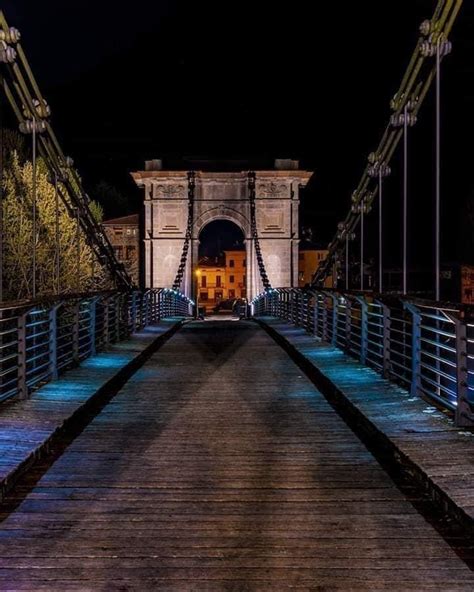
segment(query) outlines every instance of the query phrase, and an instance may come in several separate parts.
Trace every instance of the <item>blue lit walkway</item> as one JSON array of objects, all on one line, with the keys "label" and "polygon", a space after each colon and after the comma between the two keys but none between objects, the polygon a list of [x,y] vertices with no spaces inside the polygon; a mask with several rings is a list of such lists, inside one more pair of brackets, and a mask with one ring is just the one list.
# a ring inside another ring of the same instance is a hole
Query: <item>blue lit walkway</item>
[{"label": "blue lit walkway", "polygon": [[153,355],[45,473],[41,467],[8,498],[0,528],[0,590],[64,592],[111,590],[248,591],[259,590],[392,591],[473,591],[474,575],[401,493],[373,457],[279,346],[261,329],[249,322],[190,323]]},{"label": "blue lit walkway", "polygon": [[68,371],[58,380],[45,385],[26,400],[11,400],[0,404],[0,501],[5,490],[9,488],[21,470],[26,466],[46,448],[54,435],[76,414],[85,408],[100,390],[107,389],[120,372],[126,371],[129,365],[133,365],[146,350],[161,336],[172,328],[179,321],[171,319],[137,333],[128,339],[111,346],[108,351],[97,355],[82,362],[80,366]]},{"label": "blue lit walkway", "polygon": [[370,431],[378,434],[381,441],[392,449],[392,453],[431,491],[441,506],[445,507],[472,532],[474,532],[474,491],[472,485],[474,481],[474,431],[457,428],[446,414],[391,382],[382,378],[376,371],[362,365],[339,349],[318,341],[301,329],[274,318],[263,318],[263,322],[274,331],[307,362],[321,373],[329,391],[337,393],[336,397],[344,408]]}]

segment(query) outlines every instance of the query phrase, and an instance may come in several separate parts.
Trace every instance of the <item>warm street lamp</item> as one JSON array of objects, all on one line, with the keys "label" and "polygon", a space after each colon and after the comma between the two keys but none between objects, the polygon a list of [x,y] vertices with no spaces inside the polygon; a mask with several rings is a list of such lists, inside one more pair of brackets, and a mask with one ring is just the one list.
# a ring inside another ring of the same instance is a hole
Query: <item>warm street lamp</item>
[{"label": "warm street lamp", "polygon": [[198,267],[195,272],[196,280],[196,289],[195,294],[196,292],[195,303],[196,301],[195,318],[198,319],[199,317],[199,279],[203,273],[201,271]]}]

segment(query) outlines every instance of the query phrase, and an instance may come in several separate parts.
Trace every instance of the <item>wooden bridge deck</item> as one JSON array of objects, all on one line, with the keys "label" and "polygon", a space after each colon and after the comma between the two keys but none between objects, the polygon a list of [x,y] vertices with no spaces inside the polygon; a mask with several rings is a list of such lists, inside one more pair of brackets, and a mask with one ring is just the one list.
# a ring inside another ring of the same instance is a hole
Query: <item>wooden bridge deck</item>
[{"label": "wooden bridge deck", "polygon": [[9,496],[0,522],[0,590],[62,592],[115,590],[250,591],[256,590],[373,591],[473,591],[474,574],[401,493],[373,457],[286,354],[259,327],[244,321],[188,324],[164,346],[137,373],[44,474],[39,466],[31,484],[25,483]]}]

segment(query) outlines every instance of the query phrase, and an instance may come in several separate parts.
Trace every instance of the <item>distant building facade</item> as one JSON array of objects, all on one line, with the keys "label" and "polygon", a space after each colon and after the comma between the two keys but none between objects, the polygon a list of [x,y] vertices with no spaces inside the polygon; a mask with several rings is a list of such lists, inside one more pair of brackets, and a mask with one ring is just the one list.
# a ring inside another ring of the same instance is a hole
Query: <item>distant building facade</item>
[{"label": "distant building facade", "polygon": [[461,271],[461,302],[464,304],[474,304],[474,266],[470,265],[463,265]]},{"label": "distant building facade", "polygon": [[197,282],[199,305],[205,307],[208,311],[212,309],[223,300],[247,297],[246,279],[246,251],[242,250],[231,250],[225,251],[224,256],[217,258],[210,258],[206,257],[199,260]]},{"label": "distant building facade", "polygon": [[139,279],[139,218],[138,214],[131,215],[107,220],[102,223],[106,233],[112,245],[116,257],[118,261],[124,264],[126,270],[136,285],[138,285]]},{"label": "distant building facade", "polygon": [[[325,260],[328,254],[328,250],[309,246],[303,246],[300,246],[298,260],[298,286],[303,287],[310,284],[313,276],[320,263]],[[333,279],[330,275],[325,281],[325,287],[329,288],[333,286]]]},{"label": "distant building facade", "polygon": [[225,251],[226,265],[226,281],[228,288],[228,298],[247,298],[247,269],[246,252],[242,250],[231,250]]}]

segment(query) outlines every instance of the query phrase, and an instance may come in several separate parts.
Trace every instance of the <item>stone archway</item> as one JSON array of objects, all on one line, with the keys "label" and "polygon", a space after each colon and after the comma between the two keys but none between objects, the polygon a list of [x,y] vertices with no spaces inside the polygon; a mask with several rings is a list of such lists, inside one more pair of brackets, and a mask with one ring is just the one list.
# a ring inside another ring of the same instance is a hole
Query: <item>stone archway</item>
[{"label": "stone archway", "polygon": [[[171,287],[177,271],[173,263],[180,258],[186,231],[188,212],[188,174],[184,171],[147,170],[131,173],[137,185],[145,189],[143,241],[144,287]],[[298,281],[298,221],[299,191],[308,181],[312,173],[295,169],[256,172],[256,218],[259,238],[263,257],[271,284],[276,287],[287,287],[296,286]],[[195,175],[194,223],[192,241],[182,288],[188,296],[193,294],[193,271],[197,263],[198,235],[204,226],[214,220],[229,220],[241,228],[246,240],[248,273],[247,282],[249,299],[262,291],[262,284],[259,276],[250,224],[250,214],[247,172],[233,172],[217,173],[197,171]],[[177,259],[171,256],[174,252]]]},{"label": "stone archway", "polygon": [[[246,253],[247,268],[246,281],[246,294],[256,294],[257,289],[254,285],[255,281],[253,275],[255,263],[254,264],[253,241],[251,234],[251,224],[248,218],[236,209],[222,204],[215,206],[212,203],[208,209],[203,209],[202,213],[194,222],[190,264],[188,268],[188,273],[192,273],[199,259],[199,238],[202,231],[207,225],[217,221],[226,220],[236,225],[241,230],[243,234]],[[191,281],[190,277],[187,281]]]}]

